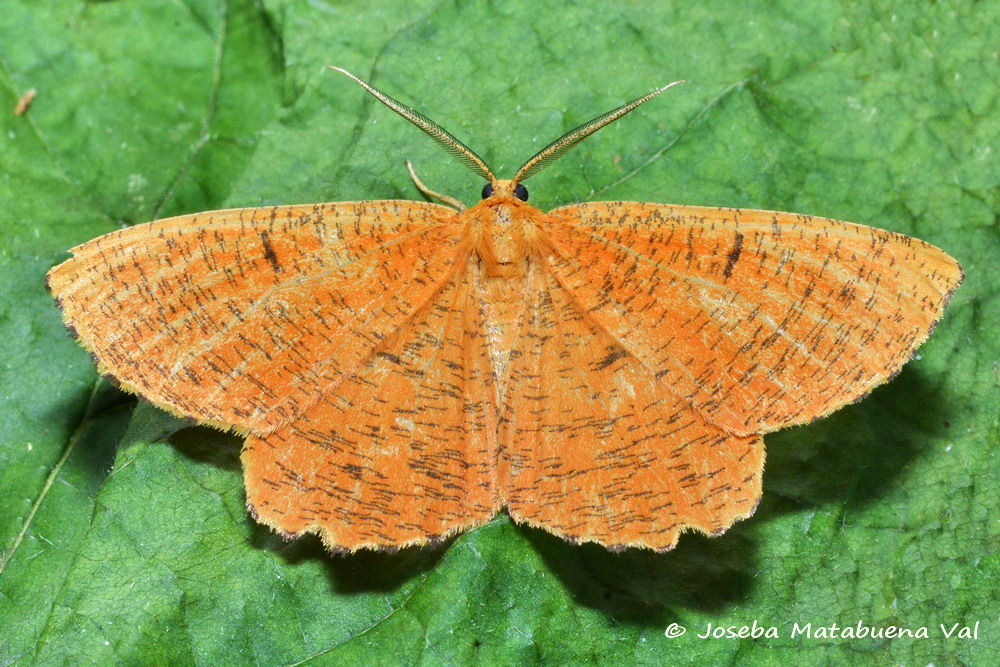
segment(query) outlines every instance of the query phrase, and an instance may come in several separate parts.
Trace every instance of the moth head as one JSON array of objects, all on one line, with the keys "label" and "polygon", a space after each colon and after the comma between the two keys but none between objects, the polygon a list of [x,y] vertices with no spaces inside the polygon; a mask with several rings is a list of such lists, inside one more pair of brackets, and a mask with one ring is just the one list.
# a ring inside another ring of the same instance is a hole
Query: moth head
[{"label": "moth head", "polygon": [[488,199],[492,197],[512,197],[522,201],[527,201],[529,196],[527,188],[523,185],[512,180],[497,180],[484,186],[481,193],[482,199]]}]

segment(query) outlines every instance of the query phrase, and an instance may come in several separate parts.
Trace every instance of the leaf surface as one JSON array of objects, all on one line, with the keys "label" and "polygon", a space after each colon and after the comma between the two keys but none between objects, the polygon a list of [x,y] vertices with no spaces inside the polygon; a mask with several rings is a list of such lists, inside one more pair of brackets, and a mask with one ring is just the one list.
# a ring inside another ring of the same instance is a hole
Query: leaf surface
[{"label": "leaf surface", "polygon": [[[1000,660],[999,372],[1000,128],[997,88],[1000,9],[991,3],[696,3],[607,5],[588,1],[539,8],[531,3],[302,3],[277,0],[160,0],[147,3],[10,0],[0,15],[0,295],[0,434],[0,664],[75,661],[190,664],[362,661],[377,664],[462,662],[764,663],[790,655],[797,664],[997,664]],[[419,197],[404,169],[409,158],[428,186],[472,203],[482,186],[473,174],[326,64],[343,65],[443,125],[485,158],[502,178],[553,138],[594,116],[673,79],[689,80],[595,135],[529,182],[532,202],[544,209],[580,201],[611,199],[793,211],[857,222],[917,236],[950,252],[968,275],[937,330],[897,378],[861,402],[808,426],[768,435],[763,501],[754,517],[715,539],[689,534],[668,554],[576,547],[501,517],[436,549],[330,558],[315,539],[287,544],[246,516],[238,439],[204,427],[193,428],[123,395],[98,378],[88,357],[65,333],[41,279],[71,246],[131,223],[223,207]],[[792,635],[793,626],[856,625],[928,627],[929,639],[818,639]],[[779,638],[699,639],[705,627],[751,625],[776,626]],[[944,639],[938,626],[980,621],[979,640]],[[26,116],[11,112],[28,87],[39,92]],[[663,636],[671,622],[690,628],[681,638]]]}]

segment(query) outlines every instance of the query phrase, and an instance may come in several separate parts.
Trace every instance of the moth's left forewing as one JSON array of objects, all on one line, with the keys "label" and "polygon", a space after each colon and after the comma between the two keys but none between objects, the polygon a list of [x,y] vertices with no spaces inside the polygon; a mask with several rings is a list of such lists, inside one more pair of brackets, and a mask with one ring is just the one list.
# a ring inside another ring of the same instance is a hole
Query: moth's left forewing
[{"label": "moth's left forewing", "polygon": [[709,421],[736,433],[762,432],[813,420],[861,397],[896,373],[931,332],[962,278],[961,266],[943,251],[918,239],[861,225],[803,215],[766,211],[676,206],[628,202],[600,202],[563,207],[552,211],[551,237],[556,250],[549,268],[587,310],[590,317],[610,333],[658,379],[662,387],[701,412]]}]

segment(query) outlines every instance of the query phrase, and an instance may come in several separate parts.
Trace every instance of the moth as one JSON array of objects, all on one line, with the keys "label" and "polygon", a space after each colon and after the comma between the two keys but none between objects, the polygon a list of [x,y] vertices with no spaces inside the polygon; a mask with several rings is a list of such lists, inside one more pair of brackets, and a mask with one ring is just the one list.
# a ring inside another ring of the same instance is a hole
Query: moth
[{"label": "moth", "polygon": [[246,436],[242,454],[249,514],[287,538],[316,532],[330,550],[388,549],[427,544],[487,522],[500,511],[573,542],[596,542],[608,548],[671,549],[685,529],[716,535],[753,513],[760,499],[765,432],[812,421],[862,397],[895,374],[929,335],[963,277],[960,265],[943,251],[913,237],[840,221],[793,213],[620,201],[578,203],[544,212],[530,205],[524,182],[585,138],[671,87],[666,85],[571,130],[533,156],[509,179],[498,179],[483,159],[439,125],[343,69],[336,68],[420,129],[486,182],[480,202],[469,208],[414,181],[428,196],[446,202],[377,200],[233,209],[173,217],[113,232],[73,248],[73,257],[49,271],[47,283],[71,332],[93,354],[100,372],[164,410]]}]

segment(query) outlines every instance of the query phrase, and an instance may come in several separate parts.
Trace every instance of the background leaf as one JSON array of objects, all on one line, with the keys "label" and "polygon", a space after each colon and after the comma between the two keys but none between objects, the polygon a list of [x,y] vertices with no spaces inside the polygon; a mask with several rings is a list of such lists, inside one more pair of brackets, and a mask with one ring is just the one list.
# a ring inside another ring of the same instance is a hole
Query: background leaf
[{"label": "background leaf", "polygon": [[[1000,220],[999,4],[964,1],[928,3],[846,2],[559,3],[357,2],[254,0],[49,1],[5,0],[0,20],[0,339],[4,341],[0,412],[0,662],[288,663],[363,660],[368,663],[794,661],[800,664],[1000,664],[1000,461],[997,456],[1000,385]],[[898,378],[860,403],[819,422],[769,436],[763,501],[756,515],[715,540],[690,534],[668,555],[575,546],[500,518],[435,550],[328,557],[312,539],[286,544],[246,517],[236,437],[192,427],[129,399],[98,379],[87,354],[66,336],[41,280],[68,248],[125,224],[221,207],[418,196],[402,164],[409,157],[429,186],[474,202],[482,183],[422,135],[326,66],[345,66],[441,123],[508,176],[534,151],[580,122],[677,77],[689,81],[591,138],[530,182],[533,203],[544,208],[586,199],[621,199],[788,210],[851,220],[918,236],[960,259],[968,276],[935,334]],[[929,639],[821,639],[790,636],[794,623],[854,625],[928,627]],[[750,625],[777,626],[779,638],[698,639],[705,626]],[[978,640],[943,638],[937,624],[978,624]],[[40,92],[27,115],[11,113],[20,94],[32,86]],[[671,622],[691,628],[682,638],[663,637]]]}]

